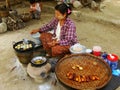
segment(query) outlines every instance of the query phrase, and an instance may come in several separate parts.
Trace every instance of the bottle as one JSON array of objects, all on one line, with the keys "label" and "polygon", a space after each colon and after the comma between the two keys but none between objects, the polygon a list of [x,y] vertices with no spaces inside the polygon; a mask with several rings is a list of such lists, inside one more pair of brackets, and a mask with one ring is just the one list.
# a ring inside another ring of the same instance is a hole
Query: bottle
[{"label": "bottle", "polygon": [[111,69],[113,70],[117,69],[118,61],[118,56],[114,54],[108,54],[107,59],[108,64],[109,64]]},{"label": "bottle", "polygon": [[103,52],[101,56],[102,59],[106,62],[107,62],[107,58],[108,54],[105,52]]}]

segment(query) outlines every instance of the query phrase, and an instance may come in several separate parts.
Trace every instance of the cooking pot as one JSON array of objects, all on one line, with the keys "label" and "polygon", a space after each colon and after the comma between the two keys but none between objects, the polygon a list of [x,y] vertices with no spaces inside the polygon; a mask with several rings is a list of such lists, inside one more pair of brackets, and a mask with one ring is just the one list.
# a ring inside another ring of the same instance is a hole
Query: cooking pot
[{"label": "cooking pot", "polygon": [[[25,42],[24,41],[14,42],[13,44],[13,48],[15,51],[15,53],[19,60],[22,64],[28,64],[31,60],[33,57],[33,52],[35,45],[36,44],[32,41],[28,40],[26,43],[27,46],[29,43],[31,46],[31,47],[24,50],[23,48],[20,48],[21,43],[23,46],[25,44]],[[16,49],[16,47],[17,47],[17,48]],[[23,44],[23,43],[24,43],[24,44]]]},{"label": "cooking pot", "polygon": [[47,61],[47,58],[42,56],[38,56],[34,57],[31,61],[31,65],[37,67],[39,67],[45,65]]},{"label": "cooking pot", "polygon": [[35,47],[35,43],[33,41],[29,40],[27,41],[28,43],[26,44],[31,44],[31,47],[27,49],[24,50],[23,48],[19,48],[19,49],[15,47],[20,44],[24,44],[24,41],[14,42],[13,43],[13,49],[17,52],[25,52],[33,50]]}]

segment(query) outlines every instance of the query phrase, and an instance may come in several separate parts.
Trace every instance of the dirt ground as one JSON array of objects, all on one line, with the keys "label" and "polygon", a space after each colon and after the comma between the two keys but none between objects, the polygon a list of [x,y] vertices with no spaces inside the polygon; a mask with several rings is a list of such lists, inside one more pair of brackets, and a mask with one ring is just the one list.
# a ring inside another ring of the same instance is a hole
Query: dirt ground
[{"label": "dirt ground", "polygon": [[[105,2],[103,2],[102,7],[104,6],[104,8],[102,8],[102,12],[96,12],[88,8],[74,8],[71,17],[75,23],[77,28],[77,34],[79,41],[79,43],[86,46],[86,48],[88,48],[92,49],[93,46],[98,45],[102,47],[102,51],[104,51],[108,53],[113,53],[119,56],[120,58],[120,36],[119,38],[120,32],[120,0],[105,0]],[[51,87],[51,89],[42,89],[38,86],[40,86],[40,84],[36,83],[29,77],[28,77],[24,67],[19,63],[17,58],[12,47],[13,46],[12,42],[14,41],[16,42],[21,40],[24,38],[30,39],[33,40],[31,36],[30,35],[30,31],[33,29],[38,28],[44,24],[50,21],[51,19],[54,15],[54,7],[56,3],[57,2],[52,2],[52,4],[49,0],[49,2],[43,2],[43,9],[40,20],[30,20],[30,21],[26,23],[26,27],[22,29],[14,31],[8,31],[4,33],[0,34],[0,53],[1,51],[0,58],[0,89],[3,90],[67,90],[67,89],[60,85]],[[29,4],[25,2],[25,3],[13,7],[13,9],[16,9],[19,13],[28,12]],[[16,67],[14,70],[13,68],[16,66]],[[120,90],[119,88],[116,90]]]}]

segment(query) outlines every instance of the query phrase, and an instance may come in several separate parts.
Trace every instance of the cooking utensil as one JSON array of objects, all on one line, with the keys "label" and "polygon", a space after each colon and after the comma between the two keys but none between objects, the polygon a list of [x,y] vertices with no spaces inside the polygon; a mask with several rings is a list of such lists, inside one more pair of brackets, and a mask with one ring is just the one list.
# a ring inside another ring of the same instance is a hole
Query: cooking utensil
[{"label": "cooking utensil", "polygon": [[23,48],[18,48],[20,49],[16,48],[16,46],[21,44],[25,44],[24,41],[14,42],[13,43],[13,49],[18,52],[25,52],[33,50],[35,46],[35,43],[32,41],[28,40],[27,43],[27,44],[31,44],[31,47],[24,50]]},{"label": "cooking utensil", "polygon": [[32,67],[33,66],[37,66],[35,67],[40,66],[41,66],[45,64],[46,64],[47,60],[47,58],[42,56],[37,56],[35,57],[31,60]]}]

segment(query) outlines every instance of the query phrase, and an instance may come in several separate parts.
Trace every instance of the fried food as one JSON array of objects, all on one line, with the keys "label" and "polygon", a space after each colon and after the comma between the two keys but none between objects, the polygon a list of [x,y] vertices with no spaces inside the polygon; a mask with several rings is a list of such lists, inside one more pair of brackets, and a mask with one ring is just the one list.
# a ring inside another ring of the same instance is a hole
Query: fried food
[{"label": "fried food", "polygon": [[74,73],[68,72],[66,76],[69,78],[67,79],[73,80],[76,74]]},{"label": "fried food", "polygon": [[80,65],[79,65],[72,66],[72,69],[74,69],[78,68],[79,70],[83,70],[83,66],[82,68]]},{"label": "fried food", "polygon": [[37,59],[39,60],[35,60],[34,63],[37,64],[42,64],[43,62],[43,60]]},{"label": "fried food", "polygon": [[21,43],[23,44],[19,44],[15,46],[15,49],[20,50],[20,49],[25,50],[32,48],[32,44],[25,44]]},{"label": "fried food", "polygon": [[86,75],[88,76],[82,75],[77,75],[76,73],[68,72],[67,75],[66,75],[69,80],[71,80],[81,83],[82,82],[86,82],[98,80],[101,79],[96,75]]},{"label": "fried food", "polygon": [[100,78],[98,76],[94,75],[90,75],[89,78],[94,81],[95,80],[99,80]]},{"label": "fried food", "polygon": [[75,65],[74,67],[73,65],[72,69],[76,69]]}]

